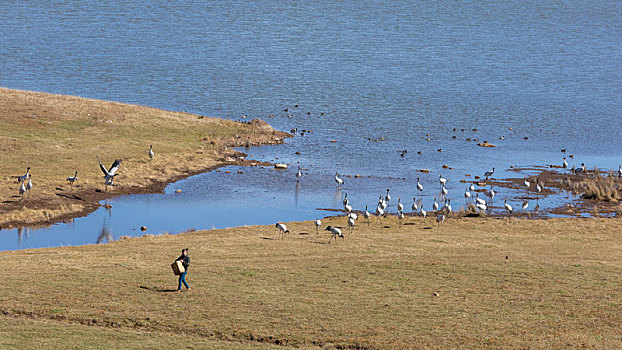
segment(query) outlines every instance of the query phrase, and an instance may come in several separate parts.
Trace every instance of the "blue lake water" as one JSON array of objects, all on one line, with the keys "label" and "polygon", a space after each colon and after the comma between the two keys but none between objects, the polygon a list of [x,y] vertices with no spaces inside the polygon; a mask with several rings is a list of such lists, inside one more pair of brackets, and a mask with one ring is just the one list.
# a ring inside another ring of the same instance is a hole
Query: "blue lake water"
[{"label": "blue lake water", "polygon": [[[295,165],[286,171],[259,168],[241,169],[199,175],[169,186],[165,194],[126,196],[111,200],[112,210],[101,209],[85,218],[39,230],[0,230],[0,250],[93,243],[142,233],[136,229],[144,224],[150,233],[177,232],[192,228],[208,228],[309,219],[329,214],[315,208],[339,208],[345,191],[356,209],[375,208],[376,198],[389,187],[394,200],[399,196],[410,209],[417,175],[425,185],[424,204],[429,209],[440,173],[449,179],[448,187],[454,208],[462,204],[465,174],[479,175],[495,166],[495,177],[517,176],[505,170],[512,166],[561,164],[562,147],[574,156],[569,165],[616,169],[622,160],[622,20],[622,5],[619,1],[550,3],[537,1],[499,2],[400,1],[386,2],[350,2],[304,1],[295,3],[234,1],[212,4],[199,2],[169,3],[77,2],[29,3],[10,0],[0,13],[0,86],[125,102],[238,120],[244,115],[263,118],[279,130],[309,129],[314,131],[275,147],[256,147],[246,151],[255,159],[274,160]],[[334,172],[364,175],[360,179],[348,178],[341,194],[334,189]],[[308,169],[297,190],[294,175],[297,163]],[[466,138],[488,140],[498,146],[485,150]],[[522,195],[499,189],[498,201]],[[540,203],[542,207],[558,205],[559,197]],[[413,172],[423,167],[432,170],[428,175]],[[398,153],[405,148],[409,151],[403,159]],[[368,141],[383,136],[385,142]],[[444,163],[455,169],[442,169]]]}]

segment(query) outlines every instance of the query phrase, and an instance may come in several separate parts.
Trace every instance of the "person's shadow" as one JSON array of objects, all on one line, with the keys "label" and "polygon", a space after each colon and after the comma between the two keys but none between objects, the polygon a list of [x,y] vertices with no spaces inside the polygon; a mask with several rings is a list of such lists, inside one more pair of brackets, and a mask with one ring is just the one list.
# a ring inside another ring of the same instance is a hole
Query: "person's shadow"
[{"label": "person's shadow", "polygon": [[144,289],[149,291],[160,292],[175,292],[178,290],[174,289],[164,289],[153,287],[140,286],[139,288]]}]

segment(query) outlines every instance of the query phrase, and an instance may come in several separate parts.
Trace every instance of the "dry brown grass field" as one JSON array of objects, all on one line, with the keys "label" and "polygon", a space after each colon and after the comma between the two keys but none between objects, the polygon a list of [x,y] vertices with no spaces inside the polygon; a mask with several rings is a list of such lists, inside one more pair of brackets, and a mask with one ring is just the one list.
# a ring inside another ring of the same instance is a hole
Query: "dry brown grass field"
[{"label": "dry brown grass field", "polygon": [[[227,163],[225,158],[235,154],[230,147],[251,144],[279,143],[287,135],[259,122],[253,125],[179,112],[171,112],[158,109],[75,97],[0,88],[0,228],[46,223],[50,224],[62,219],[85,214],[97,208],[97,202],[112,195],[119,194],[160,191],[168,182]],[[111,192],[103,194],[104,181],[96,159],[97,154],[107,169],[117,157],[123,160]],[[30,195],[22,199],[18,196],[19,184],[15,178],[25,173],[27,167],[31,167],[33,188]],[[73,189],[65,179],[77,170],[78,178]],[[155,154],[153,161],[148,158],[148,150],[152,143]]]},{"label": "dry brown grass field", "polygon": [[[175,344],[189,348],[251,348],[278,345],[282,347],[388,349],[407,348],[568,348],[622,349],[622,219],[555,219],[543,220],[476,218],[451,218],[439,229],[434,222],[407,217],[401,226],[394,217],[367,225],[360,220],[351,235],[344,228],[345,238],[329,245],[326,230],[317,235],[312,222],[287,223],[291,233],[279,240],[275,226],[255,226],[128,239],[100,245],[1,252],[2,282],[0,286],[0,348],[143,348],[168,348]],[[169,265],[186,246],[193,261],[187,278],[193,290],[175,293],[177,282]],[[324,220],[323,225],[346,226],[343,216]]]}]

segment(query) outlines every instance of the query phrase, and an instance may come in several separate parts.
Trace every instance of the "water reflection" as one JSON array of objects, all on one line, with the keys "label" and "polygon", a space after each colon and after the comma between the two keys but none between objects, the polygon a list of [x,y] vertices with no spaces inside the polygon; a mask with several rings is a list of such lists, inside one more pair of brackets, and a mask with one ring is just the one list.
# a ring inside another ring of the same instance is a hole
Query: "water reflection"
[{"label": "water reflection", "polygon": [[114,239],[111,232],[110,225],[111,218],[112,214],[111,207],[107,202],[105,206],[107,215],[104,216],[101,230],[96,240],[96,244],[107,243],[112,242]]},{"label": "water reflection", "polygon": [[294,198],[295,204],[295,208],[298,208],[298,203],[300,191],[301,185],[300,186],[300,181],[297,181],[295,187],[295,193]]},{"label": "water reflection", "polygon": [[18,240],[18,249],[21,249],[22,237],[24,236],[26,242],[28,239],[28,237],[30,229],[27,227],[19,227],[17,228]]}]

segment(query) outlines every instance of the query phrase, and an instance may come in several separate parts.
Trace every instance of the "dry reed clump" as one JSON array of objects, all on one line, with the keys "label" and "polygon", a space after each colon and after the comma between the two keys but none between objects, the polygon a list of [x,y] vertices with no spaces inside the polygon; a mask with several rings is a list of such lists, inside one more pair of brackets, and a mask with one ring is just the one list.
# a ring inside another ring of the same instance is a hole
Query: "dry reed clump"
[{"label": "dry reed clump", "polygon": [[622,198],[620,194],[620,186],[614,177],[610,176],[606,177],[601,177],[597,175],[593,178],[587,179],[582,183],[583,187],[583,193],[582,197],[586,199],[590,199],[602,201],[617,202]]}]

